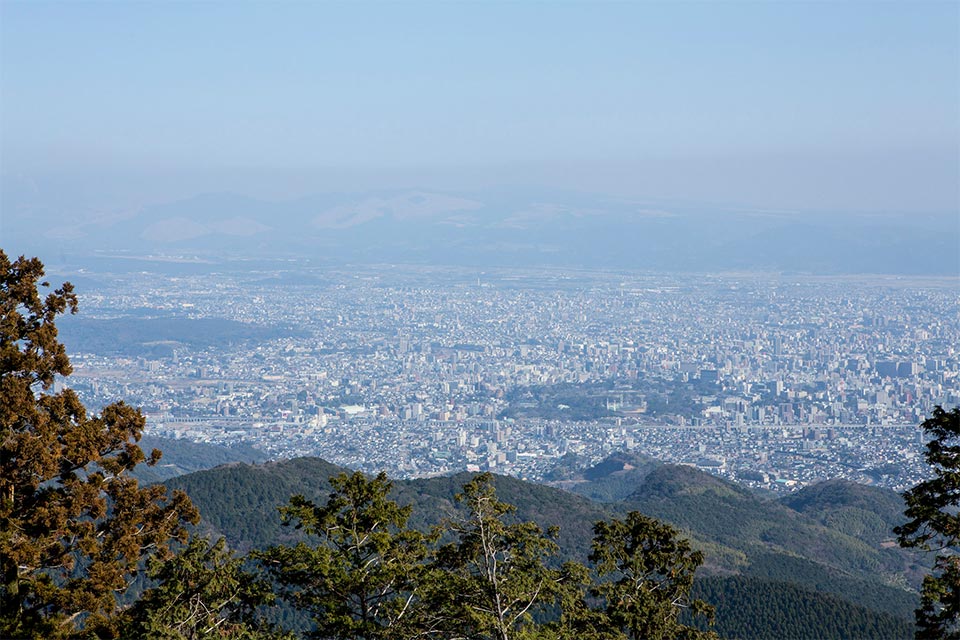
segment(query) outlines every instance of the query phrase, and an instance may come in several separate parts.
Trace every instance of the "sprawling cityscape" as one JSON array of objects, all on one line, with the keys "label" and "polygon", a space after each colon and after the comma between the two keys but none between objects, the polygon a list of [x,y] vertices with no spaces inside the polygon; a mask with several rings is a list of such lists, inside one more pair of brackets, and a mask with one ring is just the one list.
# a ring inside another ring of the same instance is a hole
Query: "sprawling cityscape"
[{"label": "sprawling cityscape", "polygon": [[144,409],[150,434],[206,442],[252,444],[275,458],[314,455],[355,468],[409,478],[478,469],[541,480],[560,463],[588,465],[620,450],[698,467],[745,484],[785,493],[819,480],[840,477],[902,490],[927,474],[919,425],[936,405],[960,405],[960,303],[953,278],[839,277],[741,274],[707,275],[555,270],[472,270],[390,265],[329,269],[294,264],[273,270],[168,276],[152,273],[80,274],[80,317],[61,323],[75,369],[68,383],[92,409],[120,398]]}]

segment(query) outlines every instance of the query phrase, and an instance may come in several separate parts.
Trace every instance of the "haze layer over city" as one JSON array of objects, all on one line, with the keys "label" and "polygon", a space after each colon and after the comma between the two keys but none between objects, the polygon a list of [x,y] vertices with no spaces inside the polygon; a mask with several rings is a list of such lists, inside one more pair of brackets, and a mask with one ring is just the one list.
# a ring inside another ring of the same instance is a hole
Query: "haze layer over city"
[{"label": "haze layer over city", "polygon": [[0,241],[9,255],[39,255],[54,282],[71,280],[80,296],[80,314],[60,323],[76,372],[67,382],[92,409],[121,398],[144,409],[150,435],[256,446],[272,457],[314,455],[357,469],[408,478],[482,469],[539,480],[624,450],[699,467],[749,485],[784,492],[836,476],[903,490],[924,476],[919,425],[935,406],[960,404],[960,250],[958,6],[954,3],[279,3],[6,3],[0,4],[0,146]]}]

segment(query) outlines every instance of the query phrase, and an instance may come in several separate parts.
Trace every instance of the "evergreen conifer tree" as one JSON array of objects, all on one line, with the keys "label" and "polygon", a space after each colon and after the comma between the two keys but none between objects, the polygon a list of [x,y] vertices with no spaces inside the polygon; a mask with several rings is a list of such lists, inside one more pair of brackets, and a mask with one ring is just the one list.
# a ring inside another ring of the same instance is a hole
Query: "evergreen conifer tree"
[{"label": "evergreen conifer tree", "polygon": [[224,538],[211,545],[205,537],[196,536],[172,558],[151,560],[147,575],[158,584],[146,590],[131,607],[124,612],[120,632],[121,637],[149,640],[200,640],[204,639],[229,640],[292,640],[293,636],[279,634],[255,615],[258,607],[272,604],[275,598],[270,584],[265,580],[245,570],[242,558],[233,556],[227,548]]},{"label": "evergreen conifer tree", "polygon": [[417,603],[417,578],[427,551],[423,534],[406,528],[411,508],[399,506],[387,497],[392,485],[383,473],[370,480],[360,472],[341,474],[329,479],[333,490],[324,505],[317,505],[300,495],[293,496],[288,505],[280,509],[284,522],[295,526],[316,541],[302,541],[293,546],[276,546],[255,555],[279,585],[280,595],[300,609],[313,615],[317,626],[313,634],[317,638],[351,638],[359,640],[413,637],[409,625]]},{"label": "evergreen conifer tree", "polygon": [[625,519],[596,522],[590,559],[595,565],[599,580],[592,592],[605,603],[605,611],[610,625],[628,638],[638,640],[708,640],[718,637],[712,632],[699,630],[681,623],[680,616],[684,610],[712,619],[714,608],[701,601],[689,599],[696,569],[704,562],[702,552],[692,550],[688,541],[679,537],[678,532],[668,525],[631,511]]},{"label": "evergreen conifer tree", "polygon": [[466,519],[449,524],[449,530],[457,539],[439,549],[432,576],[443,578],[442,589],[433,591],[430,612],[448,617],[450,637],[476,639],[504,640],[538,637],[537,615],[552,610],[555,614],[566,575],[561,569],[548,567],[547,561],[558,554],[559,548],[555,540],[555,531],[545,533],[534,522],[508,522],[507,519],[516,507],[498,500],[491,474],[485,473],[471,479],[456,497],[467,509]]},{"label": "evergreen conifer tree", "polygon": [[917,639],[960,640],[960,512],[960,406],[948,412],[938,405],[930,418],[920,425],[930,440],[926,446],[925,458],[932,468],[934,476],[904,493],[908,523],[895,528],[901,546],[937,552],[933,573],[925,577],[921,590],[921,606],[916,610]]},{"label": "evergreen conifer tree", "polygon": [[[168,556],[170,540],[186,540],[186,524],[197,520],[198,514],[184,493],[168,494],[163,486],[140,487],[129,471],[147,458],[137,445],[146,421],[139,411],[120,402],[105,407],[99,415],[89,416],[73,390],[52,391],[57,376],[68,376],[72,371],[64,346],[57,340],[56,317],[66,312],[77,312],[77,299],[69,282],[50,292],[42,264],[37,258],[11,260],[0,250],[0,510],[0,637],[56,639],[84,633],[108,636],[116,633],[117,594],[122,594],[148,558]],[[154,449],[149,462],[156,463],[161,453]]]}]

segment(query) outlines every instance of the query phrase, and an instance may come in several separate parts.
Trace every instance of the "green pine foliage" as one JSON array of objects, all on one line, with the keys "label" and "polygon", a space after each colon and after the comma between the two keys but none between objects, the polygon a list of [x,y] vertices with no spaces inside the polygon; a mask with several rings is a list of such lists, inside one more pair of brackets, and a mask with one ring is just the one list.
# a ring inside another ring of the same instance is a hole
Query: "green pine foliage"
[{"label": "green pine foliage", "polygon": [[594,528],[595,536],[590,557],[599,579],[592,592],[604,605],[604,611],[612,627],[629,638],[637,640],[662,640],[681,637],[691,640],[708,640],[716,638],[715,634],[690,628],[681,619],[681,613],[687,612],[691,618],[704,617],[711,625],[715,609],[702,600],[691,599],[689,595],[697,568],[703,563],[703,553],[692,550],[688,541],[679,537],[673,528],[634,511],[627,514],[626,518],[597,522]]},{"label": "green pine foliage", "polygon": [[500,640],[546,638],[587,638],[669,640],[683,638],[708,640],[717,636],[683,624],[679,616],[686,609],[709,614],[708,605],[688,598],[695,571],[703,560],[673,528],[632,512],[625,520],[595,522],[591,570],[572,561],[557,566],[556,530],[544,532],[535,522],[509,519],[516,507],[500,500],[489,473],[470,478],[454,498],[462,507],[459,516],[440,524],[429,536],[407,526],[412,507],[401,507],[389,497],[391,484],[384,475],[371,479],[358,472],[330,478],[331,491],[323,505],[295,495],[281,511],[284,522],[308,537],[293,544],[277,545],[254,555],[276,583],[280,597],[314,617],[315,627],[308,633],[313,638],[380,640],[430,638],[453,640]]},{"label": "green pine foliage", "polygon": [[301,495],[293,496],[281,512],[284,521],[314,538],[317,542],[301,541],[293,545],[277,545],[254,555],[277,584],[280,595],[300,610],[311,614],[317,624],[311,636],[319,638],[353,638],[359,640],[408,636],[417,629],[409,621],[414,615],[422,587],[419,580],[427,553],[426,536],[405,526],[412,507],[401,507],[387,497],[392,484],[383,474],[369,480],[360,472],[340,474],[330,479],[332,490],[325,503],[319,506]]},{"label": "green pine foliage", "polygon": [[917,639],[960,640],[960,512],[960,406],[948,411],[937,405],[931,417],[921,425],[929,439],[926,448],[925,457],[934,475],[903,494],[906,505],[905,515],[910,521],[894,529],[902,546],[936,553],[934,570],[924,578],[921,590],[921,605],[916,611]]},{"label": "green pine foliage", "polygon": [[444,524],[455,540],[438,549],[430,568],[431,582],[424,601],[427,627],[448,637],[486,638],[506,640],[537,635],[539,620],[555,605],[564,586],[564,573],[547,565],[559,552],[554,530],[547,534],[534,522],[507,522],[505,517],[517,508],[498,499],[490,474],[482,474],[468,481],[455,499],[467,509],[465,516]]},{"label": "green pine foliage", "polygon": [[269,582],[243,569],[243,559],[230,554],[222,538],[212,545],[206,538],[194,537],[177,555],[165,561],[153,560],[147,574],[157,585],[146,590],[134,604],[124,612],[120,638],[140,638],[152,640],[282,640],[293,636],[273,631],[257,614],[257,608],[272,604],[276,598]]},{"label": "green pine foliage", "polygon": [[[558,489],[509,477],[491,475],[490,481],[500,499],[514,506],[514,510],[504,516],[508,522],[531,521],[544,530],[560,525],[556,540],[560,548],[558,560],[585,559],[589,551],[593,535],[592,526],[594,522],[611,517],[615,512],[605,506]],[[425,531],[445,521],[458,517],[463,505],[455,498],[475,475],[461,472],[453,476],[395,482],[393,496],[401,504],[417,504],[410,521],[411,526]]]}]

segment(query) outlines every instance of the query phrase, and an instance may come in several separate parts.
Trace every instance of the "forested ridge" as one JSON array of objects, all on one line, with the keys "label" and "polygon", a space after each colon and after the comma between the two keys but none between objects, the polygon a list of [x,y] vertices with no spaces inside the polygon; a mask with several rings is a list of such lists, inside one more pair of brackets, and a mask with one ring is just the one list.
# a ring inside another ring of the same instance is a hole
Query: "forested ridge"
[{"label": "forested ridge", "polygon": [[692,594],[715,605],[717,610],[713,629],[723,638],[736,638],[740,640],[768,640],[774,638],[781,640],[845,640],[854,639],[899,640],[913,637],[913,625],[911,619],[852,604],[839,596],[814,591],[787,580],[766,580],[741,576],[723,577],[710,576],[696,580]]},{"label": "forested ridge", "polygon": [[[632,476],[633,487],[617,489],[626,499],[600,503],[564,490],[507,477],[492,478],[500,499],[517,507],[512,521],[533,521],[543,528],[558,526],[559,558],[579,560],[589,552],[593,523],[636,509],[676,526],[706,555],[697,582],[711,598],[722,591],[737,608],[735,621],[718,611],[716,631],[723,637],[778,637],[765,634],[803,620],[804,630],[793,637],[903,638],[918,601],[914,583],[912,591],[901,569],[907,565],[915,572],[921,570],[916,558],[900,549],[885,549],[864,539],[890,539],[893,534],[880,528],[859,539],[820,521],[830,519],[828,506],[854,502],[867,514],[872,496],[877,495],[877,509],[887,509],[892,493],[849,483],[831,483],[822,489],[814,486],[791,502],[803,510],[789,508],[791,501],[766,498],[694,469],[649,463]],[[315,457],[258,465],[234,465],[171,479],[165,484],[185,491],[200,509],[212,530],[238,549],[247,550],[290,539],[291,533],[281,526],[277,510],[286,494],[301,493],[320,499],[330,488],[326,478],[339,468]],[[471,474],[394,482],[391,495],[400,505],[412,505],[410,525],[423,531],[456,513],[455,495]],[[610,474],[622,469],[624,454],[616,454],[587,473],[599,486],[610,487]],[[744,620],[753,620],[757,635],[745,635]],[[864,635],[864,629],[894,629],[879,635]],[[588,480],[577,485],[578,493],[589,493]],[[824,546],[835,545],[825,554]]]}]

